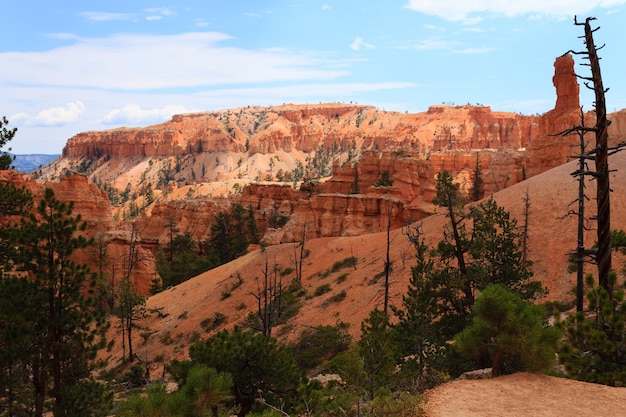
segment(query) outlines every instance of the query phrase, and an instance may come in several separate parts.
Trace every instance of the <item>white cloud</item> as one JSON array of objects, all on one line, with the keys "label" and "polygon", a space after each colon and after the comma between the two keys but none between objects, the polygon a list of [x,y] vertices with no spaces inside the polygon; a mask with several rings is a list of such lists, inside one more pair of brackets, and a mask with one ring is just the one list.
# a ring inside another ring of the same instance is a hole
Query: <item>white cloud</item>
[{"label": "white cloud", "polygon": [[143,10],[147,13],[151,15],[156,15],[169,16],[174,14],[174,13],[171,9],[163,7],[157,7],[155,8],[150,8]]},{"label": "white cloud", "polygon": [[[122,13],[110,12],[88,11],[79,13],[79,15],[91,21],[96,22],[125,21],[136,21],[140,19],[141,13]],[[160,8],[149,8],[143,10],[144,18],[149,21],[160,20],[164,17],[176,14],[171,9],[159,7]]]},{"label": "white cloud", "polygon": [[88,20],[97,22],[118,21],[125,21],[132,20],[137,18],[137,14],[125,13],[120,13],[98,12],[91,11],[87,12],[83,12],[78,14]]},{"label": "white cloud", "polygon": [[476,17],[471,15],[475,13],[491,13],[508,17],[527,15],[538,15],[556,18],[570,18],[576,14],[583,15],[599,7],[608,8],[626,3],[626,0],[503,0],[408,0],[407,8],[423,13],[440,17],[450,21],[466,21],[471,18],[475,24]]},{"label": "white cloud", "polygon": [[323,4],[322,6],[322,10],[330,10],[331,8],[331,6],[327,4]]},{"label": "white cloud", "polygon": [[373,49],[374,47],[375,46],[366,42],[360,37],[356,37],[354,41],[350,44],[350,48],[355,51],[359,51],[362,48],[369,49]]},{"label": "white cloud", "polygon": [[464,28],[463,31],[468,32],[481,33],[485,32],[485,30],[481,28],[475,27],[470,27],[468,28]]},{"label": "white cloud", "polygon": [[162,122],[168,120],[175,114],[187,113],[191,111],[182,106],[174,105],[168,105],[161,108],[151,109],[144,109],[140,106],[135,104],[129,104],[120,109],[116,109],[109,112],[100,122],[106,125],[142,125]]},{"label": "white cloud", "polygon": [[35,127],[52,126],[62,126],[76,122],[85,110],[84,104],[80,101],[68,102],[64,107],[54,107],[40,111],[36,116],[32,116],[26,113],[18,113],[10,117],[12,121],[19,125]]},{"label": "white cloud", "polygon": [[231,38],[227,34],[214,32],[194,32],[172,35],[115,35],[104,38],[86,38],[65,36],[66,40],[72,40],[72,44],[41,52],[0,52],[0,79],[13,84],[133,90],[162,89],[247,83],[304,80],[329,80],[349,74],[346,69],[337,69],[337,64],[342,62],[323,52],[280,49],[253,50],[220,45]]},{"label": "white cloud", "polygon": [[426,24],[425,26],[424,24],[425,29],[432,30],[441,31],[439,32],[444,32],[447,30],[443,27],[430,24]]},{"label": "white cloud", "polygon": [[485,47],[468,47],[461,49],[455,50],[452,52],[459,54],[483,54],[488,53],[495,50],[495,48]]},{"label": "white cloud", "polygon": [[167,8],[157,7],[159,8],[148,8],[143,11],[148,14],[145,17],[146,20],[151,21],[157,21],[161,20],[165,17],[174,15],[175,14],[171,9]]},{"label": "white cloud", "polygon": [[434,50],[440,50],[453,49],[451,48],[457,44],[440,37],[432,37],[427,39],[405,45],[397,48],[400,49],[411,49],[423,51]]},{"label": "white cloud", "polygon": [[381,82],[377,83],[318,83],[289,85],[274,87],[267,87],[236,89],[222,89],[197,93],[195,96],[202,98],[202,103],[213,103],[220,108],[224,108],[224,103],[228,102],[227,107],[238,107],[248,105],[270,105],[283,102],[299,101],[305,99],[310,103],[314,100],[327,101],[334,101],[343,96],[353,97],[358,94],[401,89],[417,88],[418,84],[411,82]]}]

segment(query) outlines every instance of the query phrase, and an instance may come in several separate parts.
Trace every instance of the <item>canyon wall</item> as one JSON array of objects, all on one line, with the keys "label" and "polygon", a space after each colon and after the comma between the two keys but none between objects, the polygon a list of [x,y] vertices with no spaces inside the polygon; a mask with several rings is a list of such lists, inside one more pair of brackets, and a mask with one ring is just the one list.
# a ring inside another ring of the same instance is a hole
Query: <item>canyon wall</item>
[{"label": "canyon wall", "polygon": [[[197,242],[209,237],[213,215],[235,203],[253,209],[264,241],[269,244],[300,241],[303,232],[307,239],[334,236],[352,236],[386,230],[388,222],[396,228],[433,214],[436,174],[447,169],[463,191],[468,192],[473,185],[474,173],[478,167],[484,182],[482,192],[484,197],[567,162],[577,153],[578,137],[559,134],[581,122],[578,81],[574,75],[574,59],[567,55],[556,59],[553,81],[556,92],[555,108],[542,115],[525,115],[493,111],[487,106],[459,105],[433,105],[427,111],[415,114],[384,111],[371,106],[341,103],[255,107],[179,115],[164,123],[144,128],[121,128],[98,132],[81,133],[69,139],[61,157],[36,173],[40,182],[60,181],[59,198],[77,201],[76,212],[82,212],[93,230],[104,229],[116,263],[116,277],[127,267],[124,252],[136,235],[144,252],[139,272],[144,275],[142,288],[147,289],[146,276],[154,276],[152,250],[168,244],[168,224],[175,224],[178,233],[190,233]],[[609,137],[612,145],[626,139],[626,109],[610,115]],[[104,193],[87,181],[125,195],[126,203],[113,208],[113,216]],[[300,189],[299,181],[291,180],[297,172],[303,177],[326,177],[307,190]],[[392,183],[382,187],[375,185],[386,172]],[[285,219],[285,224],[277,228],[270,220],[278,215]],[[133,203],[139,214],[131,221],[126,219]],[[584,115],[587,127],[594,123],[594,114],[590,111]],[[208,183],[212,191],[199,192]],[[66,175],[74,172],[82,173],[84,177]],[[217,192],[217,183],[226,184]]]}]

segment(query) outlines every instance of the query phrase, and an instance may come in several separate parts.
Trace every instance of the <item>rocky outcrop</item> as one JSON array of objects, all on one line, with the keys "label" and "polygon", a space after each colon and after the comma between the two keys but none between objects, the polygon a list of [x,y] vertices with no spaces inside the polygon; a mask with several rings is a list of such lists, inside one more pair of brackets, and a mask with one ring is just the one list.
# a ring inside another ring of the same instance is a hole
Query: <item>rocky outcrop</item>
[{"label": "rocky outcrop", "polygon": [[23,187],[32,193],[35,207],[43,197],[46,188],[52,189],[56,199],[62,202],[73,204],[72,216],[79,215],[86,224],[85,230],[80,233],[88,239],[93,239],[93,244],[85,249],[76,251],[74,255],[74,261],[86,264],[93,273],[103,273],[104,282],[99,283],[111,289],[116,288],[117,283],[128,269],[128,250],[130,241],[135,238],[137,242],[136,249],[138,262],[133,266],[130,278],[138,290],[145,294],[149,293],[150,281],[145,278],[152,276],[154,271],[153,253],[148,249],[140,244],[140,237],[131,233],[132,224],[123,224],[113,219],[111,207],[106,193],[94,184],[88,182],[86,177],[82,175],[72,175],[65,177],[59,182],[50,182],[43,184],[36,181],[28,175],[23,175],[15,171],[0,171],[0,182],[10,182],[19,187]]},{"label": "rocky outcrop", "polygon": [[556,90],[557,100],[553,111],[557,113],[567,113],[573,110],[577,110],[580,108],[579,89],[580,89],[574,69],[574,59],[569,53],[557,58],[554,63],[555,73],[552,81]]},{"label": "rocky outcrop", "polygon": [[[169,122],[144,128],[122,128],[99,132],[81,133],[69,139],[61,158],[39,171],[40,181],[58,179],[73,171],[84,172],[90,180],[118,194],[125,193],[137,207],[147,208],[131,225],[127,222],[105,227],[113,245],[119,244],[115,258],[124,261],[123,249],[138,231],[146,259],[150,259],[150,250],[168,244],[170,225],[174,224],[178,233],[190,233],[197,242],[209,237],[213,216],[233,203],[252,208],[266,243],[297,242],[305,232],[307,238],[359,235],[384,231],[389,221],[393,228],[424,218],[433,212],[436,174],[448,170],[463,191],[470,191],[477,167],[483,179],[483,197],[567,162],[577,151],[578,137],[558,134],[581,122],[578,81],[575,75],[573,57],[566,55],[556,59],[553,81],[556,91],[555,108],[543,115],[531,116],[494,111],[488,106],[463,106],[434,105],[424,112],[411,114],[385,111],[369,106],[339,103],[245,108],[174,116]],[[610,115],[609,137],[613,145],[626,139],[626,109]],[[309,192],[302,191],[290,178],[331,172]],[[207,184],[226,183],[222,190],[198,194],[195,189]],[[71,177],[62,181],[76,189],[87,186],[84,177]],[[393,183],[377,188],[376,183],[386,171]],[[112,225],[111,214],[102,212],[87,219],[107,219],[105,223]],[[115,211],[122,219],[129,211],[128,203]],[[143,273],[153,275],[153,264],[147,261]],[[594,113],[586,113],[586,125],[593,125]],[[82,202],[84,211],[95,213],[98,209]],[[278,227],[273,220],[277,216],[287,221]],[[155,193],[151,205],[146,197],[149,189]]]}]

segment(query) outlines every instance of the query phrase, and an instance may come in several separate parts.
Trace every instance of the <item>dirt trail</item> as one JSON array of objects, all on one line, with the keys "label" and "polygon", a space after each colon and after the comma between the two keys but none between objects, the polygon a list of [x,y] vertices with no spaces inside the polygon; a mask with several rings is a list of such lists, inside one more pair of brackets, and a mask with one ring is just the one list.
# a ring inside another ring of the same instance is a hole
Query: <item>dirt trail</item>
[{"label": "dirt trail", "polygon": [[492,379],[480,380],[456,380],[438,387],[428,393],[429,401],[425,408],[427,417],[514,417],[522,416],[545,417],[571,417],[626,416],[626,388],[617,388],[530,373],[519,373]]}]

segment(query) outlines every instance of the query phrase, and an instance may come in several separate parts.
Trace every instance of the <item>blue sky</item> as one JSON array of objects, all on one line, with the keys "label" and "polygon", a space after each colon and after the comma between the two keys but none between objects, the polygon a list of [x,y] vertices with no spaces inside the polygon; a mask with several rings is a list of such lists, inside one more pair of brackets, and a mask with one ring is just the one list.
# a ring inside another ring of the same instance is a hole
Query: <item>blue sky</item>
[{"label": "blue sky", "polygon": [[[155,0],[25,1],[3,3],[0,30],[0,116],[5,115],[19,132],[10,145],[15,153],[60,153],[68,138],[79,132],[126,126],[146,126],[168,120],[173,114],[259,105],[266,106],[288,103],[353,102],[396,111],[420,112],[437,103],[489,105],[494,110],[534,114],[550,110],[556,101],[552,79],[554,58],[570,49],[584,50],[582,27],[573,26],[573,16],[595,16],[601,29],[595,33],[597,45],[606,44],[600,55],[609,112],[626,107],[626,0],[275,0],[271,1],[181,0],[165,4]],[[593,96],[582,87],[581,104],[591,110]],[[586,76],[588,68],[577,65],[576,70]]]}]

